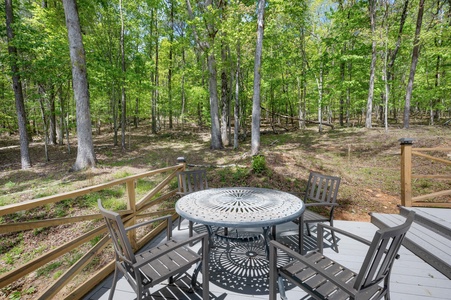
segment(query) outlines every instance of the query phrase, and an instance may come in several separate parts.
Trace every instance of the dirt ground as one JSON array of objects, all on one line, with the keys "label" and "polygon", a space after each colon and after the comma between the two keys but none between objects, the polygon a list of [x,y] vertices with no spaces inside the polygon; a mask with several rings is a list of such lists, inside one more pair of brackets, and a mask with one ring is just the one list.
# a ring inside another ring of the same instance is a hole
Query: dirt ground
[{"label": "dirt ground", "polygon": [[[116,179],[119,174],[135,174],[175,164],[178,157],[185,157],[190,167],[208,167],[209,187],[238,186],[249,186],[273,188],[297,194],[303,192],[310,170],[342,177],[339,193],[339,207],[336,211],[335,219],[358,221],[370,221],[369,212],[397,213],[400,202],[400,138],[415,138],[414,147],[451,147],[451,127],[415,126],[408,130],[392,128],[387,132],[382,128],[366,129],[358,128],[326,129],[319,134],[316,127],[283,133],[263,132],[261,138],[261,153],[265,158],[267,170],[259,175],[253,172],[249,141],[250,137],[240,142],[239,148],[235,150],[229,146],[222,150],[209,150],[209,131],[195,128],[167,130],[156,135],[151,134],[149,126],[142,126],[127,133],[127,149],[123,152],[120,147],[113,145],[113,134],[107,131],[94,135],[95,151],[98,163],[96,168],[74,173],[68,172],[76,157],[76,140],[72,138],[70,145],[55,145],[49,145],[49,161],[45,160],[44,143],[37,138],[29,145],[33,167],[27,170],[20,170],[20,153],[17,136],[2,136],[0,142],[0,206],[68,191]],[[40,290],[46,283],[46,279],[37,280],[28,278],[0,291],[0,298],[12,296],[11,291],[31,289]],[[76,233],[78,229],[58,227],[47,234],[53,237],[44,241],[56,245],[70,238],[71,233]],[[42,241],[35,234],[28,232],[23,235],[23,253],[32,252]],[[420,173],[451,172],[449,167],[439,167],[435,164],[421,160],[413,165],[421,168]],[[5,253],[2,249],[0,264],[1,274],[11,267],[5,263]],[[415,192],[436,188],[434,184],[420,183],[420,187]],[[440,186],[451,189],[451,182],[440,182]],[[438,154],[450,160],[451,152]],[[1,239],[7,241],[15,238],[4,234]],[[17,261],[26,260],[26,256],[20,253]],[[2,223],[8,222],[8,218],[2,217]],[[22,291],[23,299],[29,299]],[[3,243],[1,249],[9,248]]]}]

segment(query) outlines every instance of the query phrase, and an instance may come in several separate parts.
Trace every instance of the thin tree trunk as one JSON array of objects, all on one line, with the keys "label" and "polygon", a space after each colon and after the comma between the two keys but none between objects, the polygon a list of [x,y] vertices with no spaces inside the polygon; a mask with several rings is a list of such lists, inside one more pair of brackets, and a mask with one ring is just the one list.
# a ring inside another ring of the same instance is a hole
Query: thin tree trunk
[{"label": "thin tree trunk", "polygon": [[240,46],[240,42],[238,39],[237,46],[237,60],[236,64],[235,85],[235,96],[234,117],[234,149],[237,149],[239,146],[239,142],[240,120],[240,104],[239,89],[240,67],[240,61],[241,55]]},{"label": "thin tree trunk", "polygon": [[[221,73],[221,101],[222,105],[221,124],[221,136],[222,142],[224,146],[229,146],[229,140],[227,132],[227,127],[229,118],[228,87],[228,80],[225,68],[225,63]],[[221,51],[222,56],[222,60],[224,63],[227,59],[226,52],[223,44]]]},{"label": "thin tree trunk", "polygon": [[121,23],[120,40],[121,62],[121,72],[122,70],[121,79],[121,145],[122,151],[126,151],[126,97],[125,82],[126,70],[125,63],[124,30],[123,9],[122,4],[122,0],[120,0],[119,3],[120,17]]},{"label": "thin tree trunk", "polygon": [[77,134],[78,142],[77,157],[75,162],[70,171],[76,171],[84,169],[88,167],[95,167],[96,163],[96,159],[93,145],[91,120],[89,102],[89,92],[88,87],[85,54],[82,38],[80,25],[77,8],[75,0],[63,0],[66,22],[68,33],[69,45],[72,68],[73,86],[74,96],[76,104]]},{"label": "thin tree trunk", "polygon": [[376,0],[369,0],[369,12],[371,25],[372,45],[372,56],[370,70],[369,87],[367,103],[366,113],[365,128],[372,128],[372,108],[374,97],[375,72],[377,55],[377,43],[375,35],[376,33],[376,19],[375,21],[376,15]]},{"label": "thin tree trunk", "polygon": [[49,107],[50,114],[49,115],[49,144],[55,145],[57,144],[56,123],[55,101],[55,92],[53,84],[50,88]]},{"label": "thin tree trunk", "polygon": [[416,28],[413,48],[412,55],[412,59],[408,82],[405,99],[405,103],[403,121],[403,128],[408,130],[410,121],[410,106],[412,95],[414,79],[416,71],[416,68],[419,56],[420,44],[420,38],[422,22],[424,9],[424,0],[420,0],[417,18]]},{"label": "thin tree trunk", "polygon": [[251,155],[257,155],[260,150],[260,132],[261,110],[261,97],[260,93],[261,83],[261,64],[263,43],[264,25],[264,20],[265,0],[258,0],[257,7],[257,31],[256,48],[254,66],[254,78],[253,101],[252,113],[251,150]]},{"label": "thin tree trunk", "polygon": [[168,80],[168,94],[169,116],[169,128],[171,129],[173,128],[173,124],[172,95],[172,83],[173,61],[173,49],[174,33],[175,29],[174,24],[174,6],[173,1],[174,0],[170,1],[170,14],[171,30],[170,34],[169,53],[169,59]]},{"label": "thin tree trunk", "polygon": [[64,101],[62,85],[58,87],[58,97],[60,105],[59,124],[60,124],[58,129],[58,145],[63,145],[64,135],[64,120],[65,112]]},{"label": "thin tree trunk", "polygon": [[[44,101],[42,97],[40,97],[39,100],[40,104],[41,114],[44,130],[43,128],[44,134],[44,149],[46,161],[50,161],[49,157],[48,148],[49,141],[47,121],[46,114],[45,115]],[[43,96],[46,93],[42,93]]]},{"label": "thin tree trunk", "polygon": [[10,65],[12,73],[13,88],[15,96],[15,100],[16,112],[18,120],[20,143],[21,167],[23,169],[27,169],[32,166],[29,151],[29,144],[26,123],[27,125],[27,121],[22,88],[22,84],[19,72],[19,68],[17,63],[18,55],[17,49],[14,45],[13,47],[14,33],[12,26],[14,22],[13,17],[13,13],[12,0],[5,0],[6,24],[8,47],[8,51],[10,58]]},{"label": "thin tree trunk", "polygon": [[220,126],[219,119],[219,109],[218,104],[217,85],[216,62],[213,50],[211,52],[207,57],[207,61],[209,73],[209,83],[210,105],[211,127],[211,149],[222,149],[223,147],[221,136]]}]

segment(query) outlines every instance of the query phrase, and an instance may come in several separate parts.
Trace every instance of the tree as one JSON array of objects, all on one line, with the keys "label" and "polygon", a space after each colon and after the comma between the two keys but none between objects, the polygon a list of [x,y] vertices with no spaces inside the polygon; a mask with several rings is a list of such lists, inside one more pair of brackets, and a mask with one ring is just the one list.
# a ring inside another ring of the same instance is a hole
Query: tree
[{"label": "tree", "polygon": [[126,68],[125,61],[124,28],[124,24],[123,11],[122,0],[119,1],[120,19],[121,25],[120,36],[120,40],[121,62],[121,68],[122,74],[121,79],[121,145],[122,151],[126,150],[126,121],[126,112],[127,114],[126,105],[126,93],[125,86]]},{"label": "tree", "polygon": [[371,28],[372,44],[372,56],[370,69],[369,88],[367,103],[366,118],[365,124],[366,128],[372,128],[372,109],[374,94],[375,73],[377,54],[377,43],[375,34],[376,28],[376,0],[369,0],[369,11]]},{"label": "tree", "polygon": [[22,169],[27,169],[31,167],[31,161],[29,153],[29,147],[27,130],[26,126],[27,122],[22,86],[19,70],[17,63],[18,53],[16,48],[13,44],[14,37],[13,24],[14,23],[13,16],[12,0],[5,0],[6,25],[8,45],[8,50],[10,58],[10,64],[12,75],[13,86],[15,97],[16,112],[18,121],[20,142],[21,163]]},{"label": "tree", "polygon": [[257,34],[255,55],[254,70],[254,82],[253,97],[252,116],[251,149],[251,155],[258,155],[260,148],[260,131],[261,109],[261,100],[260,96],[261,88],[261,63],[263,44],[264,20],[265,0],[258,0],[257,9]]},{"label": "tree", "polygon": [[[208,87],[209,85],[210,105],[211,137],[210,149],[222,149],[223,145],[221,135],[219,117],[219,109],[217,87],[217,74],[216,61],[214,47],[215,38],[218,31],[215,25],[216,18],[213,14],[215,13],[215,9],[213,6],[212,0],[208,0],[203,2],[199,2],[198,6],[204,20],[205,28],[201,33],[198,26],[194,26],[194,33],[197,46],[197,51],[203,51],[207,57],[207,61],[209,78]],[[194,13],[191,4],[190,0],[186,0],[188,13],[191,20],[195,19]],[[220,1],[220,5],[224,5],[223,1]]]},{"label": "tree", "polygon": [[414,79],[416,71],[416,67],[418,62],[420,46],[420,36],[423,16],[424,8],[424,0],[420,0],[417,18],[415,35],[412,53],[412,59],[408,82],[405,99],[404,115],[403,122],[403,128],[408,130],[410,121],[410,106],[412,95]]},{"label": "tree", "polygon": [[77,6],[75,0],[63,0],[69,44],[71,62],[72,66],[72,73],[73,89],[76,106],[77,135],[78,141],[77,158],[70,171],[78,171],[90,167],[95,167],[96,161],[93,144],[89,101],[90,101],[87,78],[87,74],[85,52],[83,44]]}]

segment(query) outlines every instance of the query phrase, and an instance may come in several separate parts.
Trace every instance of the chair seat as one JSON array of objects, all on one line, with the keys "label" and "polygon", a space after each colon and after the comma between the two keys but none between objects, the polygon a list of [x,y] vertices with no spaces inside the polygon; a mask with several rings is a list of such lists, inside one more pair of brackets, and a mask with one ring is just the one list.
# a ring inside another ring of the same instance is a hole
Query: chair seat
[{"label": "chair seat", "polygon": [[[140,268],[143,280],[143,285],[153,286],[165,280],[174,275],[174,272],[181,273],[189,270],[192,265],[201,260],[201,256],[195,252],[184,246],[182,246],[162,255],[157,259],[152,261],[151,264],[147,264]],[[156,256],[163,252],[167,251],[168,248],[173,247],[178,243],[172,239],[163,244],[144,252],[135,255],[137,263],[138,264],[144,261],[149,261],[149,258]]]},{"label": "chair seat", "polygon": [[[326,276],[332,277],[345,283],[352,290],[357,274],[338,263],[326,257],[318,251],[308,253],[304,256],[307,260],[321,270],[321,272],[316,271],[299,261],[292,262],[284,266],[279,269],[279,274],[283,277],[296,281],[299,286],[318,299],[326,299],[341,300],[350,299],[349,294],[340,289],[332,282],[325,277]],[[369,294],[374,295],[376,299],[383,289],[380,285],[374,285],[366,291]]]}]

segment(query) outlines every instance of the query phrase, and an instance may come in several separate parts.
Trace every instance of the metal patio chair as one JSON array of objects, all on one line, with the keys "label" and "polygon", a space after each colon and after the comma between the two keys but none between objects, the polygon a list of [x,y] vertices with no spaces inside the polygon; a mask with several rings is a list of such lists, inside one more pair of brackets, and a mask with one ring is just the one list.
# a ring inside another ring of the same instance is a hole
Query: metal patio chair
[{"label": "metal patio chair", "polygon": [[[306,227],[308,235],[311,235],[309,224],[316,223],[329,222],[329,226],[333,226],[333,216],[335,207],[338,206],[337,199],[338,191],[341,180],[340,177],[324,175],[316,172],[310,172],[305,194],[303,198],[306,208],[303,214],[295,221],[299,226],[299,252],[304,254],[304,239],[303,235],[304,231],[304,223]],[[336,238],[334,232],[332,234],[334,248],[338,253],[338,247]],[[321,214],[314,211],[308,208],[321,209]]]},{"label": "metal patio chair", "polygon": [[[139,300],[145,295],[147,289],[156,285],[167,279],[172,283],[174,276],[184,273],[189,270],[192,266],[197,264],[191,282],[191,289],[195,288],[198,272],[202,266],[203,281],[202,285],[203,293],[203,299],[208,299],[209,295],[208,240],[208,234],[197,235],[182,242],[177,242],[171,238],[172,230],[172,220],[171,216],[165,216],[144,222],[125,228],[120,215],[115,212],[107,210],[103,207],[100,198],[97,203],[101,213],[104,218],[112,240],[115,252],[115,271],[112,286],[110,291],[109,300],[113,297],[119,272],[123,273],[126,279],[136,293]],[[138,227],[160,221],[166,221],[168,225],[167,230],[167,238],[165,242],[151,249],[135,254],[132,249],[131,244],[127,235],[127,231],[138,228]],[[187,245],[200,239],[202,242],[202,255],[191,250]]]},{"label": "metal patio chair", "polygon": [[[178,190],[177,194],[183,196],[188,194],[194,192],[206,189],[208,189],[207,173],[206,170],[192,170],[188,171],[183,171],[178,173]],[[194,225],[192,221],[189,221],[189,237],[193,237],[193,227]],[[180,215],[178,226],[178,230],[180,230],[180,226],[182,221],[182,217]]]},{"label": "metal patio chair", "polygon": [[[348,232],[323,224],[318,224],[318,232],[317,241],[319,246],[318,250],[310,252],[304,256],[275,241],[270,241],[270,300],[276,300],[276,286],[278,285],[281,298],[286,300],[283,278],[300,287],[315,299],[390,299],[390,276],[395,258],[399,257],[398,252],[404,238],[414,219],[415,212],[410,212],[404,224],[394,227],[381,229],[376,232],[371,242]],[[357,273],[334,261],[323,254],[323,228],[340,233],[368,245],[369,249],[361,266]],[[286,252],[294,261],[277,268],[277,252]]]}]

